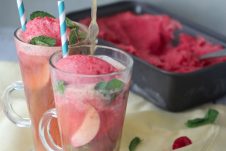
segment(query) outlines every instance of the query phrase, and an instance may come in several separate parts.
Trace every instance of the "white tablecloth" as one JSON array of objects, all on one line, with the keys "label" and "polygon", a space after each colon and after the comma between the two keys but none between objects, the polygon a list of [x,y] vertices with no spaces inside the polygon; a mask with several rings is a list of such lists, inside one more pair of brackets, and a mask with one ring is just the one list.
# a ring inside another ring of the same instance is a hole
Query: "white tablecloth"
[{"label": "white tablecloth", "polygon": [[[154,106],[142,98],[132,93],[130,93],[127,110],[121,146],[121,151],[128,151],[128,147],[130,140],[136,136],[142,138],[142,143],[137,147],[137,151],[171,151],[172,144],[176,137],[187,136],[192,140],[193,144],[177,150],[180,151],[224,151],[226,147],[226,106],[209,104],[184,112],[178,113],[172,113],[164,111]],[[32,138],[30,129],[22,128],[18,128],[11,123],[6,118],[1,111],[1,105],[0,107],[0,151],[29,151],[32,147]],[[4,88],[12,82],[21,79],[18,65],[14,63],[0,62],[0,71],[1,75],[0,82],[0,96],[2,93]],[[207,125],[191,129],[185,127],[184,123],[189,119],[200,117],[203,117],[209,108],[215,108],[221,113],[215,124]],[[22,113],[20,114],[26,114],[26,105],[21,101],[17,101],[16,105],[16,109]]]}]

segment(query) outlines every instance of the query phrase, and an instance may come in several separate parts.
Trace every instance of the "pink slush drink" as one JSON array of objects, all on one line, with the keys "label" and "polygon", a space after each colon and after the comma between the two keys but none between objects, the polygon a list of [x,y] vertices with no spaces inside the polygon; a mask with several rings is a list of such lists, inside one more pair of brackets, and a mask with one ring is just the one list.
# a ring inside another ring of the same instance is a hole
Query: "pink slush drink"
[{"label": "pink slush drink", "polygon": [[[40,119],[44,112],[51,108],[55,107],[52,88],[51,84],[49,68],[49,61],[50,55],[60,49],[60,28],[58,19],[51,17],[37,17],[28,22],[26,26],[26,31],[22,32],[20,28],[15,33],[15,40],[18,57],[26,95],[30,116],[32,123],[33,136],[35,148],[35,151],[45,151],[45,150],[39,138],[38,133],[38,124]],[[53,120],[52,124],[51,133],[55,142],[60,145],[60,135],[59,137],[57,122]],[[68,35],[72,29],[67,28]],[[85,28],[83,27],[78,30],[85,30]],[[35,39],[36,38],[41,36],[41,38]]]},{"label": "pink slush drink", "polygon": [[[119,149],[122,130],[128,95],[131,76],[132,60],[127,54],[111,47],[98,46],[96,50],[97,55],[92,56],[84,55],[74,55],[63,58],[61,57],[60,53],[56,53],[51,57],[50,62],[52,69],[52,81],[54,88],[54,93],[56,108],[56,113],[58,117],[58,122],[60,129],[62,139],[63,149],[65,151],[118,151]],[[47,112],[40,123],[40,131],[45,128],[46,118]],[[90,46],[80,46],[79,49],[86,49]],[[43,136],[41,133],[40,135],[43,141]]]}]

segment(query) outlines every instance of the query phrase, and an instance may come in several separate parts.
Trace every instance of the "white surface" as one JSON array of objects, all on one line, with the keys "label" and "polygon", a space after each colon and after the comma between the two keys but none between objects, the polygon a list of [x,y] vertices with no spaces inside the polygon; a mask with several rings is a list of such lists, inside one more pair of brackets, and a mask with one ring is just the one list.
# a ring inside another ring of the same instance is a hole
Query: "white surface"
[{"label": "white surface", "polygon": [[[171,147],[175,139],[181,136],[187,136],[193,141],[192,145],[176,150],[179,151],[221,151],[225,150],[226,144],[225,145],[226,129],[226,106],[222,105],[217,105],[209,104],[186,112],[176,113],[172,113],[160,110],[142,98],[132,93],[130,93],[127,109],[126,119],[125,121],[122,140],[121,147],[120,151],[128,151],[128,147],[131,140],[136,136],[140,137],[142,139],[142,143],[137,147],[137,151],[171,151]],[[0,151],[27,151],[32,148],[31,135],[30,129],[18,128],[8,121],[1,111],[1,105],[0,107]],[[3,89],[12,82],[19,79],[18,75],[20,75],[18,65],[13,63],[8,63],[0,62],[0,73],[4,73],[4,78],[3,75],[0,79],[0,95],[2,95]],[[220,114],[216,122],[212,125],[208,125],[190,129],[185,127],[184,123],[189,119],[191,119],[199,117],[203,117],[207,111],[210,107],[218,110]],[[19,101],[15,107],[23,113],[26,113],[26,106],[22,103]]]},{"label": "white surface", "polygon": [[[32,139],[30,129],[22,128],[18,128],[7,119],[6,118],[3,113],[2,110],[1,97],[0,100],[0,147],[0,151],[27,151],[28,149],[32,149]],[[13,63],[4,63],[0,62],[0,73],[5,73],[0,76],[0,96],[2,96],[2,93],[5,88],[10,84],[15,81],[21,79],[19,68],[17,64]],[[22,115],[26,115],[26,104],[19,100],[16,102],[15,109]]]}]

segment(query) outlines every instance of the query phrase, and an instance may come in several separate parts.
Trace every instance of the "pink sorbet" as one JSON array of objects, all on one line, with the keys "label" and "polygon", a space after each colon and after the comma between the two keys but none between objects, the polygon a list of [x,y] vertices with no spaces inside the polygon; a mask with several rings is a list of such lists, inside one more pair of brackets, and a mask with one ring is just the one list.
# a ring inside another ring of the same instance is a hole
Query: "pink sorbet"
[{"label": "pink sorbet", "polygon": [[[56,39],[56,46],[60,46],[61,44],[60,29],[59,20],[54,18],[49,17],[45,17],[41,18],[42,17],[38,17],[34,19],[29,21],[28,22],[26,25],[26,30],[22,35],[23,39],[25,42],[29,42],[33,37],[44,36],[50,37]],[[67,33],[71,32],[70,31],[70,29],[67,29]]]},{"label": "pink sorbet", "polygon": [[56,66],[62,70],[68,72],[73,72],[71,73],[90,75],[95,75],[111,73],[119,70],[116,69],[116,68],[107,62],[99,58],[93,56],[83,55],[73,55],[61,59],[58,61]]},{"label": "pink sorbet", "polygon": [[[109,41],[113,43],[120,48],[154,65],[159,68],[172,72],[185,73],[195,71],[207,66],[209,66],[226,60],[225,58],[208,60],[204,60],[200,61],[198,58],[200,55],[216,51],[223,48],[222,46],[217,44],[213,44],[209,42],[202,37],[194,37],[187,34],[180,34],[179,39],[180,43],[176,46],[172,46],[172,41],[174,37],[174,32],[178,29],[182,28],[182,25],[178,22],[165,15],[154,15],[148,14],[140,15],[136,15],[130,12],[124,12],[108,17],[99,18],[98,22],[100,29],[99,37],[105,40]],[[81,20],[82,23],[88,25],[90,21],[89,17],[88,19]]]}]

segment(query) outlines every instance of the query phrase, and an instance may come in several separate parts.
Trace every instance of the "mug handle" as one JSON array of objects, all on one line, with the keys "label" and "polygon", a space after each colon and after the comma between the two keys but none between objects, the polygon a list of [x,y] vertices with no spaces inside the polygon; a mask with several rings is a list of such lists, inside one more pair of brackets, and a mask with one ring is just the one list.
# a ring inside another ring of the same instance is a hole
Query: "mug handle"
[{"label": "mug handle", "polygon": [[22,81],[16,81],[7,87],[4,91],[2,96],[3,104],[3,110],[8,119],[13,123],[19,127],[23,127],[30,128],[31,126],[31,120],[28,118],[24,118],[18,114],[16,112],[13,108],[13,100],[11,98],[11,94],[15,91],[19,91],[24,90],[24,86]]},{"label": "mug handle", "polygon": [[[47,151],[63,151],[63,149],[54,143],[53,138],[51,136],[50,131],[50,127],[51,121],[53,118],[57,118],[56,109],[54,108],[52,109],[51,109],[45,112],[42,117],[39,123],[39,136],[41,140],[42,144],[43,144]],[[47,136],[47,140],[46,138],[46,134],[48,134]]]}]

